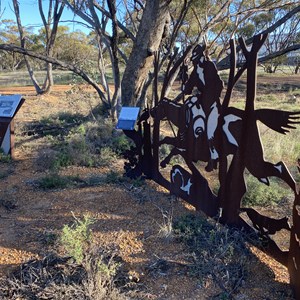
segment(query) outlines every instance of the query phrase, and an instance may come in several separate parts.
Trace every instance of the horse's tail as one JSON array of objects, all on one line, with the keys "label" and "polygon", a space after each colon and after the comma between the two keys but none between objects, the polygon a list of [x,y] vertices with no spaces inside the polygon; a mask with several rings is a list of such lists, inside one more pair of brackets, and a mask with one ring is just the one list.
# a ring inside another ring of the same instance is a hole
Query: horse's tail
[{"label": "horse's tail", "polygon": [[291,129],[295,129],[296,127],[292,125],[295,124],[300,124],[300,111],[295,112],[266,109],[259,109],[255,111],[256,119],[260,121],[267,126],[275,131],[276,131],[283,134],[287,133]]}]

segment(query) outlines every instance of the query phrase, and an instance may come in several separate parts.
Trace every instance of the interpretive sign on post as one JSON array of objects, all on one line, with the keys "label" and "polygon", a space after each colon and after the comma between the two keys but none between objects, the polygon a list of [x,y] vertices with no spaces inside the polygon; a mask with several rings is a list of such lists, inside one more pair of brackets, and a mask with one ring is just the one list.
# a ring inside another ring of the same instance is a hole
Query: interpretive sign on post
[{"label": "interpretive sign on post", "polygon": [[16,114],[24,102],[25,101],[22,96],[17,94],[17,95],[0,96],[0,147],[5,154],[10,154],[13,158],[14,152],[13,154],[14,144],[14,118]]},{"label": "interpretive sign on post", "polygon": [[139,107],[122,107],[119,117],[118,122],[116,127],[117,129],[128,130],[133,130],[139,113]]},{"label": "interpretive sign on post", "polygon": [[7,96],[0,96],[0,117],[6,117],[11,118],[14,116],[21,101],[22,97],[21,95],[9,95]]}]

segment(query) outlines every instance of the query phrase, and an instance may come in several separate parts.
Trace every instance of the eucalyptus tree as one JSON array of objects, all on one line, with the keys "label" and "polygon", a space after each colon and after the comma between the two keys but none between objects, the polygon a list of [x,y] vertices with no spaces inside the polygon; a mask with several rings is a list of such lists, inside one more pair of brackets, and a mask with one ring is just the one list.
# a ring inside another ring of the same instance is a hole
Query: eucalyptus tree
[{"label": "eucalyptus tree", "polygon": [[[40,15],[42,19],[43,24],[45,31],[46,39],[45,52],[46,56],[53,57],[55,42],[56,37],[60,18],[63,12],[65,4],[59,0],[49,1],[46,15],[45,13],[42,0],[38,0],[38,4]],[[47,75],[43,86],[43,90],[47,92],[50,90],[53,85],[52,64],[53,63],[47,62]]]},{"label": "eucalyptus tree", "polygon": [[[112,110],[112,114],[115,115],[115,109],[118,104],[129,105],[135,105],[142,91],[149,72],[153,64],[154,53],[159,50],[165,27],[169,19],[169,7],[171,0],[156,0],[144,2],[145,1],[119,1],[117,4],[116,0],[98,1],[86,0],[88,1],[64,1],[74,12],[85,21],[92,26],[97,36],[99,53],[99,71],[101,75],[101,84],[105,93],[101,95],[102,101],[108,105]],[[107,80],[103,53],[107,50],[109,57],[113,71],[114,91],[112,96],[111,94]],[[125,70],[121,79],[120,65],[121,61],[125,62]],[[129,56],[122,52],[122,46],[130,47]]]},{"label": "eucalyptus tree", "polygon": [[[268,54],[285,49],[296,44],[299,44],[300,41],[299,37],[300,27],[300,14],[295,14],[288,20],[280,26],[273,31],[268,37],[265,43],[264,48],[264,52]],[[257,15],[253,17],[253,21],[255,28],[255,32],[267,29],[275,22],[280,19],[292,9],[283,7],[278,9]],[[281,56],[269,60],[263,64],[265,71],[269,73],[274,73],[281,64],[287,63],[288,55],[281,55]]]},{"label": "eucalyptus tree", "polygon": [[[42,21],[44,27],[45,37],[45,47],[44,52],[45,56],[49,57],[53,57],[53,52],[59,21],[63,11],[65,4],[58,0],[49,1],[46,14],[45,13],[42,0],[38,0],[38,5],[39,11]],[[37,93],[37,94],[41,94],[49,91],[53,85],[52,64],[51,62],[46,62],[46,66],[47,74],[44,81],[41,86],[34,75],[34,72],[29,60],[27,58],[24,54],[24,59],[30,76]],[[26,48],[26,44],[27,38],[26,34],[22,25],[19,4],[18,0],[13,0],[14,10],[18,27],[21,48]]]},{"label": "eucalyptus tree", "polygon": [[[95,63],[98,67],[100,81],[95,81],[90,74],[74,61],[73,63],[62,61],[63,56],[55,58],[53,53],[48,52],[43,55],[35,53],[9,45],[0,45],[0,48],[10,51],[20,52],[68,69],[79,75],[96,89],[102,102],[112,111],[112,117],[116,117],[116,108],[122,105],[145,105],[146,91],[151,85],[153,78],[153,61],[162,74],[172,69],[165,85],[162,89],[162,96],[167,96],[171,86],[178,73],[181,62],[186,61],[193,45],[204,41],[221,70],[229,67],[228,51],[230,38],[235,38],[241,34],[245,37],[250,37],[252,33],[267,32],[273,32],[292,18],[299,18],[300,7],[296,0],[261,0],[257,1],[243,0],[147,0],[62,0],[58,2],[70,9],[86,24],[93,30],[98,57]],[[264,13],[271,13],[280,9],[285,12],[269,23],[268,28],[255,26],[255,18]],[[259,59],[262,61],[300,48],[298,43],[287,44],[284,49],[277,49],[272,53]],[[110,66],[113,74],[113,83],[108,81],[108,66]],[[246,40],[247,45],[252,42],[252,37]]]},{"label": "eucalyptus tree", "polygon": [[[19,44],[18,30],[17,25],[13,20],[8,19],[4,19],[0,21],[0,39],[1,43],[12,44]],[[19,54],[14,52],[7,52],[1,51],[0,55],[1,61],[1,69],[12,70],[16,70],[24,60],[22,55]]]}]

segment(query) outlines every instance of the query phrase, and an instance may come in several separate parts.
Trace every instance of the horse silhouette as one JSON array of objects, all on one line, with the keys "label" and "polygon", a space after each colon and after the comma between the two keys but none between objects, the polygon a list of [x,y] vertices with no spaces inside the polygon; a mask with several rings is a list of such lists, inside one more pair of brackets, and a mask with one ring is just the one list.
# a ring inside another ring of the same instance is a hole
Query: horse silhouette
[{"label": "horse silhouette", "polygon": [[[211,171],[217,167],[217,162],[220,154],[227,156],[231,154],[235,154],[241,143],[246,141],[244,158],[246,167],[252,175],[264,184],[269,185],[268,177],[275,176],[284,180],[295,192],[296,188],[295,182],[285,164],[281,161],[275,164],[264,160],[263,149],[257,124],[258,120],[273,130],[283,134],[294,128],[294,124],[300,123],[300,112],[294,112],[269,109],[256,109],[250,116],[246,115],[245,111],[234,107],[222,107],[220,100],[220,95],[223,87],[223,83],[218,74],[215,64],[206,57],[204,47],[196,46],[192,55],[194,67],[189,79],[183,83],[182,89],[184,93],[191,93],[196,89],[196,94],[188,97],[182,104],[163,98],[156,107],[145,111],[140,118],[140,122],[151,116],[160,121],[166,119],[178,128],[177,135],[173,137],[165,137],[159,142],[159,146],[163,144],[169,144],[174,146],[169,154],[160,163],[161,167],[165,167],[174,155],[181,155],[186,161],[193,162],[199,161],[207,162],[206,171]],[[247,123],[252,128],[247,128],[247,137],[242,136],[243,128],[246,118],[252,118],[252,121]]]}]

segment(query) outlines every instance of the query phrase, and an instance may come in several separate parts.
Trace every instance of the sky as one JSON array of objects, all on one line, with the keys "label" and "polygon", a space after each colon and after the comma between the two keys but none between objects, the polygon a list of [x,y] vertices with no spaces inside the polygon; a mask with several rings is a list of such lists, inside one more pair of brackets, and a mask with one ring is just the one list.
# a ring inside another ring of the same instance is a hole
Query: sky
[{"label": "sky", "polygon": [[[38,9],[37,0],[19,0],[20,12],[22,24],[24,26],[32,26],[36,33],[42,26],[42,21]],[[74,31],[79,30],[83,31],[87,34],[90,30],[83,26],[70,21],[75,20],[79,21],[80,19],[74,16],[73,12],[69,8],[65,8],[62,16],[61,21],[68,21],[70,22],[64,22],[60,24],[63,25],[69,26],[70,31]],[[10,19],[15,20],[15,13],[14,15],[12,0],[0,0],[1,6],[1,12],[0,19]],[[45,8],[48,7],[49,0],[44,0],[44,4]]]}]

